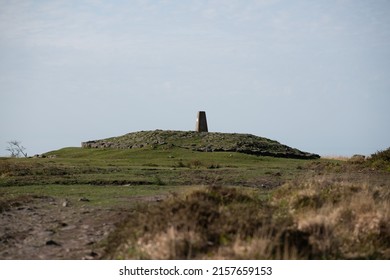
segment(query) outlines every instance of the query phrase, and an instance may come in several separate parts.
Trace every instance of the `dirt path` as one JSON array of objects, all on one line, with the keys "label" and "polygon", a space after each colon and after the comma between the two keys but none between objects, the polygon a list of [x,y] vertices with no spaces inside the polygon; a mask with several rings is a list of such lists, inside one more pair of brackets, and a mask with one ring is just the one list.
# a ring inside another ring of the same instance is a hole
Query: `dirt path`
[{"label": "dirt path", "polygon": [[0,213],[0,259],[98,259],[102,257],[103,251],[103,245],[98,243],[105,239],[111,231],[115,229],[116,224],[122,221],[126,216],[126,211],[98,208],[89,206],[87,200],[83,206],[74,207],[70,204],[62,200],[49,197],[35,198],[21,206],[13,207]]}]

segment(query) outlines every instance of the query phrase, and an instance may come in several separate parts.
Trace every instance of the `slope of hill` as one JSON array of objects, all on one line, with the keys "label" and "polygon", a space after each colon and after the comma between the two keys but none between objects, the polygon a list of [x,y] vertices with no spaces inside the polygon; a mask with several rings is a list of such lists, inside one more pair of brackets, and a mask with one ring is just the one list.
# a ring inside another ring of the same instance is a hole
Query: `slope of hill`
[{"label": "slope of hill", "polygon": [[144,148],[165,149],[176,147],[183,148],[195,151],[210,152],[237,152],[261,156],[268,156],[288,158],[309,159],[319,158],[320,156],[316,154],[301,151],[279,143],[273,140],[249,134],[207,132],[183,131],[157,130],[152,131],[144,131],[129,133],[122,136],[85,142],[81,143],[83,148],[103,148],[126,149]]}]

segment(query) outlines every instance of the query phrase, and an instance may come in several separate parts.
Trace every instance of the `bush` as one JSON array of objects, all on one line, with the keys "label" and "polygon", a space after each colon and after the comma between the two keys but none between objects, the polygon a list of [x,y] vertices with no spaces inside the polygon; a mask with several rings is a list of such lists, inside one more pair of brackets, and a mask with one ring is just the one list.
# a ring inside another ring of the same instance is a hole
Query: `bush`
[{"label": "bush", "polygon": [[[118,236],[124,237],[117,248],[110,248],[109,258],[135,258],[158,259],[193,259],[208,258],[212,256],[219,258],[231,255],[235,258],[270,258],[268,254],[273,254],[271,250],[265,250],[269,245],[260,240],[267,240],[269,234],[275,235],[270,229],[272,212],[266,204],[254,196],[255,192],[251,194],[239,189],[227,187],[207,187],[184,196],[174,197],[154,206],[149,206],[145,209],[140,209],[129,218],[127,223],[110,237],[111,242],[118,243]],[[243,248],[249,248],[248,240],[265,247],[263,249],[255,248],[250,254],[239,251]]]},{"label": "bush", "polygon": [[384,161],[390,163],[390,146],[388,149],[381,151],[379,151],[371,155],[371,161],[377,161],[379,160]]},{"label": "bush", "polygon": [[369,159],[369,163],[372,168],[385,170],[390,171],[390,148],[387,149],[382,151],[379,151],[371,155],[371,156]]},{"label": "bush", "polygon": [[200,160],[196,159],[195,160],[191,160],[189,163],[189,166],[196,169],[200,168],[203,164]]},{"label": "bush", "polygon": [[143,259],[390,259],[390,193],[387,187],[382,185],[372,185],[368,181],[354,182],[336,180],[332,177],[326,178],[322,176],[305,179],[300,179],[287,183],[264,196],[264,191],[244,188],[220,187],[206,187],[190,193],[170,198],[158,204],[144,206],[132,213],[125,224],[117,229],[110,237],[106,258]]}]

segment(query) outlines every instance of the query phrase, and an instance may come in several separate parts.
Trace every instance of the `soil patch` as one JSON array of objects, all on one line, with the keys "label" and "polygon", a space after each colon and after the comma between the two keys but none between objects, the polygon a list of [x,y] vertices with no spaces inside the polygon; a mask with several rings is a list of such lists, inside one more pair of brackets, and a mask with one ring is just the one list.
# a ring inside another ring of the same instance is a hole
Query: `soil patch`
[{"label": "soil patch", "polygon": [[100,259],[104,251],[104,240],[126,216],[127,213],[125,209],[112,209],[92,207],[85,200],[85,205],[76,207],[64,200],[50,197],[33,197],[22,204],[18,203],[11,207],[7,208],[0,212],[0,259]]}]

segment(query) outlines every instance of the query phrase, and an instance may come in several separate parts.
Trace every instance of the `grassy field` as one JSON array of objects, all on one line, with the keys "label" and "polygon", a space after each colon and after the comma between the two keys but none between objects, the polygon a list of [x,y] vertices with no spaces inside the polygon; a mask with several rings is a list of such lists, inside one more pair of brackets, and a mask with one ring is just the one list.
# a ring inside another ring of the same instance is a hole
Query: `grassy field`
[{"label": "grassy field", "polygon": [[62,185],[83,185],[88,184],[97,185],[174,185],[210,184],[213,180],[218,181],[226,185],[247,185],[256,186],[256,179],[270,178],[270,183],[279,182],[300,172],[300,168],[306,165],[308,161],[267,157],[261,157],[243,154],[222,152],[214,153],[197,152],[178,148],[167,150],[143,149],[131,149],[125,150],[67,148],[46,154],[50,158],[18,159],[2,159],[0,169],[1,175],[0,186],[61,184]]},{"label": "grassy field", "polygon": [[[376,161],[319,159],[313,160],[289,159],[257,156],[232,152],[200,152],[176,147],[164,148],[155,148],[131,149],[96,149],[66,148],[45,154],[45,158],[0,158],[0,214],[4,214],[22,205],[27,205],[38,198],[46,197],[68,202],[76,210],[87,205],[88,209],[119,211],[127,215],[99,242],[104,251],[98,258],[143,259],[390,259],[390,172],[387,158],[372,158]],[[0,243],[6,240],[0,235]]]}]

